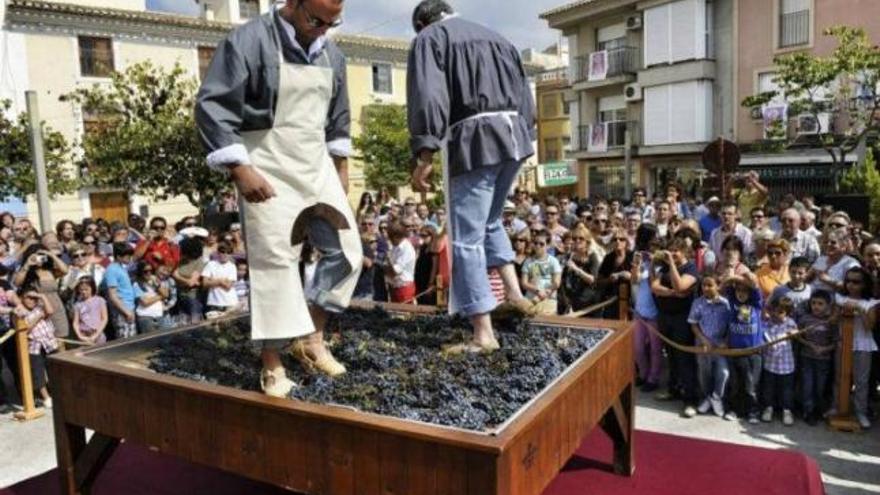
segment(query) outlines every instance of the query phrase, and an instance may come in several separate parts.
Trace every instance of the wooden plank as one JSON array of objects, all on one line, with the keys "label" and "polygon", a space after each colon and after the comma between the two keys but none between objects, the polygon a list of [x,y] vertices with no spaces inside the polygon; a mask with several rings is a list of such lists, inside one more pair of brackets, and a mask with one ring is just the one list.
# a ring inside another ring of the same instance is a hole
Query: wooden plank
[{"label": "wooden plank", "polygon": [[466,457],[467,461],[467,495],[506,495],[498,492],[496,464],[497,457],[477,452],[468,452]]},{"label": "wooden plank", "polygon": [[187,443],[185,438],[181,438],[178,428],[176,409],[176,395],[154,385],[147,385],[142,388],[142,404],[149,404],[149,407],[142,407],[144,420],[144,437],[149,446],[162,452],[175,455],[179,455],[178,442]]},{"label": "wooden plank", "polygon": [[325,476],[324,485],[327,489],[327,493],[335,495],[357,495],[355,487],[356,483],[353,466],[352,453],[353,428],[343,425],[331,425],[326,429],[325,438],[327,446],[324,452],[324,468]]},{"label": "wooden plank", "polygon": [[403,447],[404,453],[408,467],[407,470],[407,486],[410,493],[417,493],[427,495],[436,495],[437,481],[436,465],[433,461],[436,451],[436,445],[421,441],[410,439],[405,439]]},{"label": "wooden plank", "polygon": [[352,444],[352,457],[354,477],[357,483],[358,495],[381,495],[383,491],[380,467],[380,434],[374,431],[360,430],[353,433]]},{"label": "wooden plank", "polygon": [[467,456],[464,450],[442,445],[438,445],[436,452],[436,463],[438,472],[437,485],[437,495],[459,495],[467,493],[468,482],[467,471]]},{"label": "wooden plank", "polygon": [[400,449],[400,438],[395,436],[387,435],[381,435],[379,439],[380,455],[380,476],[383,495],[415,495],[409,492],[407,485],[407,465]]}]

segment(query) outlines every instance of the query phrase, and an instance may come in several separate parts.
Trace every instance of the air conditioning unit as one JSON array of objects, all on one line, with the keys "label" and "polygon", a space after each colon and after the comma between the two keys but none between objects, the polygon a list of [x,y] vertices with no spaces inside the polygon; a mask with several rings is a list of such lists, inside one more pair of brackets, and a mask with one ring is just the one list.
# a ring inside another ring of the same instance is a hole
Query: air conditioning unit
[{"label": "air conditioning unit", "polygon": [[797,135],[807,135],[826,134],[830,132],[831,116],[829,113],[819,113],[818,115],[808,114],[802,114],[798,116],[797,125]]},{"label": "air conditioning unit", "polygon": [[630,16],[626,18],[626,28],[629,30],[638,30],[642,28],[642,16],[639,14]]},{"label": "air conditioning unit", "polygon": [[624,100],[630,102],[641,101],[643,97],[643,93],[641,85],[637,83],[632,83],[625,86],[624,91]]}]

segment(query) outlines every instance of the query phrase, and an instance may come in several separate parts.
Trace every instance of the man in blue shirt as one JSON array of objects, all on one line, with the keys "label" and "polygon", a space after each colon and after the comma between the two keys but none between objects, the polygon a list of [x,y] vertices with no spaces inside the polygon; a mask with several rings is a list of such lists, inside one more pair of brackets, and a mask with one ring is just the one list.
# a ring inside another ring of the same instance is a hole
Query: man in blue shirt
[{"label": "man in blue shirt", "polygon": [[711,234],[714,230],[721,226],[722,220],[721,221],[720,211],[721,201],[716,195],[707,200],[706,205],[708,209],[708,213],[699,220],[699,225],[703,242],[709,242]]},{"label": "man in blue shirt", "polygon": [[117,338],[125,338],[137,335],[135,311],[135,295],[129,274],[126,267],[131,263],[134,252],[133,248],[126,242],[113,243],[114,262],[109,265],[103,279],[103,283],[111,311],[111,321]]}]

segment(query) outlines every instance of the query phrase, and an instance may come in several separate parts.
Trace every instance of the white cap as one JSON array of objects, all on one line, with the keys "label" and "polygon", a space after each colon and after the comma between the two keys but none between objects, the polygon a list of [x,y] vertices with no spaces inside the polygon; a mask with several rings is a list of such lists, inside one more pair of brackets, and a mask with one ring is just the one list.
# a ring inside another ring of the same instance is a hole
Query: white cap
[{"label": "white cap", "polygon": [[504,203],[503,210],[504,211],[515,211],[516,207],[514,203],[512,201],[508,200]]},{"label": "white cap", "polygon": [[716,196],[712,196],[706,201],[706,205],[707,204],[714,202],[721,202],[719,198]]},{"label": "white cap", "polygon": [[199,237],[208,238],[209,234],[208,230],[201,227],[196,226],[192,227],[188,227],[180,230],[180,234],[186,237]]}]

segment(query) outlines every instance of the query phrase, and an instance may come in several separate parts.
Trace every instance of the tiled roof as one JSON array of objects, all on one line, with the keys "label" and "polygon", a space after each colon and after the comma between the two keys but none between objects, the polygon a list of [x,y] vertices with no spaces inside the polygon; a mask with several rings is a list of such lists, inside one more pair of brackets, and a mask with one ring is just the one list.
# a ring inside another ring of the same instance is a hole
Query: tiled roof
[{"label": "tiled roof", "polygon": [[557,7],[551,9],[544,12],[539,15],[540,18],[545,19],[550,16],[568,11],[587,4],[598,2],[603,0],[576,0],[576,1]]},{"label": "tiled roof", "polygon": [[210,21],[196,17],[153,12],[86,6],[37,0],[8,0],[7,10],[32,11],[83,16],[128,22],[134,21],[155,23],[190,28],[224,31],[229,30],[232,26],[228,22]]}]

